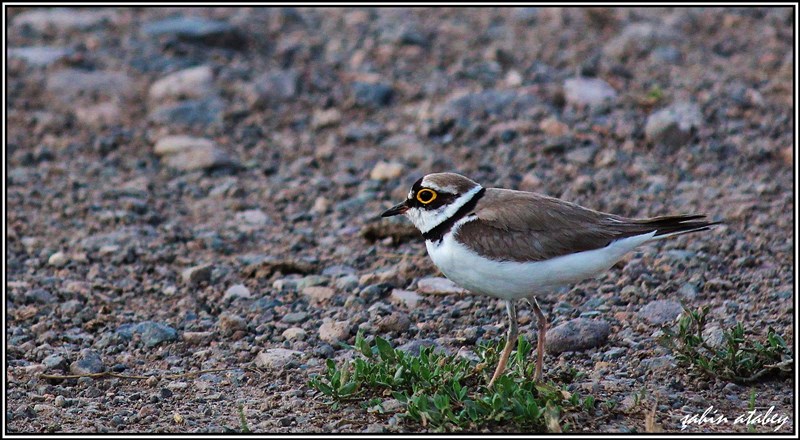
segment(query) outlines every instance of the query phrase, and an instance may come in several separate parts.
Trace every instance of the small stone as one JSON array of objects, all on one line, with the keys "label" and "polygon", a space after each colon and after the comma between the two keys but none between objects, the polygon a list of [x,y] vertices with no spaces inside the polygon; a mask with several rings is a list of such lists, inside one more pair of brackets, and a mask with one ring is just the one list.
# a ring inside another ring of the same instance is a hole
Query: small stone
[{"label": "small stone", "polygon": [[281,321],[290,324],[295,324],[300,323],[308,319],[308,313],[304,312],[290,312],[282,317]]},{"label": "small stone", "polygon": [[458,286],[448,279],[439,277],[428,277],[420,279],[417,283],[417,292],[424,294],[444,295],[453,294],[462,294],[466,293],[466,290]]},{"label": "small stone", "polygon": [[303,340],[306,338],[307,334],[305,330],[299,327],[292,327],[285,330],[282,334],[283,338],[287,340]]},{"label": "small stone", "polygon": [[237,284],[228,288],[223,296],[223,300],[243,298],[250,298],[251,296],[250,290],[245,286],[241,284]]},{"label": "small stone", "polygon": [[66,265],[69,261],[68,257],[64,253],[59,251],[51,255],[48,260],[48,264],[55,267],[62,267]]},{"label": "small stone", "polygon": [[14,17],[13,24],[16,27],[28,27],[36,31],[41,33],[53,30],[60,32],[65,32],[75,30],[89,30],[111,21],[117,15],[113,10],[97,9],[69,8],[36,8],[23,12]]},{"label": "small stone", "polygon": [[394,94],[392,87],[386,84],[378,83],[355,82],[353,85],[353,89],[356,105],[364,107],[376,108],[388,105],[391,101]]},{"label": "small stone", "polygon": [[638,57],[647,54],[654,46],[660,42],[670,41],[673,37],[672,33],[665,29],[659,28],[650,23],[642,22],[628,24],[620,34],[607,42],[603,48],[603,54],[611,59],[622,60],[633,57]]},{"label": "small stone", "polygon": [[298,281],[296,286],[298,291],[303,291],[307,287],[324,285],[328,282],[328,278],[323,276],[315,275],[309,275],[304,277]]},{"label": "small stone", "polygon": [[119,123],[121,119],[122,115],[120,107],[117,103],[111,102],[103,102],[94,105],[79,107],[75,110],[75,115],[77,119],[81,124],[92,127],[102,127],[111,126]]},{"label": "small stone", "polygon": [[66,363],[65,359],[62,355],[58,354],[51,354],[42,360],[43,365],[48,369],[53,370],[63,369],[65,367]]},{"label": "small stone", "polygon": [[556,117],[548,117],[540,122],[539,129],[545,134],[549,136],[557,137],[564,136],[569,133],[569,128],[566,123],[560,122]]},{"label": "small stone", "polygon": [[45,67],[71,55],[75,52],[68,48],[48,46],[32,46],[30,47],[25,47],[9,48],[7,51],[8,58],[18,58],[24,60],[28,65],[36,67]]},{"label": "small stone", "polygon": [[546,348],[549,354],[557,354],[568,351],[581,351],[600,346],[606,342],[610,332],[610,325],[605,321],[582,318],[575,318],[547,331],[546,340]]},{"label": "small stone", "polygon": [[235,220],[238,222],[247,223],[245,224],[256,226],[263,226],[268,224],[270,220],[266,213],[259,209],[252,209],[239,212],[235,216]]},{"label": "small stone", "polygon": [[175,37],[180,41],[203,44],[210,46],[221,46],[236,49],[242,48],[246,42],[244,35],[234,26],[226,22],[194,16],[179,16],[172,18],[168,18],[147,23],[142,26],[142,31],[146,36],[155,37]]},{"label": "small stone", "polygon": [[356,273],[356,269],[351,266],[345,265],[333,265],[325,268],[322,272],[322,276],[339,277],[349,275],[353,275]]},{"label": "small stone", "polygon": [[720,327],[715,325],[715,326],[705,328],[703,331],[702,337],[709,346],[713,348],[720,348],[724,346],[726,342],[724,335],[724,331]]},{"label": "small stone", "polygon": [[680,315],[683,309],[679,302],[668,300],[657,300],[651,302],[643,307],[638,314],[640,317],[655,325],[659,325],[673,321]]},{"label": "small stone", "polygon": [[238,164],[224,152],[217,147],[215,143],[207,139],[181,135],[163,137],[158,140],[154,148],[155,154],[161,157],[162,161],[168,166],[179,170],[188,171],[226,167],[234,167]]},{"label": "small stone", "polygon": [[47,290],[43,289],[33,289],[25,292],[25,297],[26,303],[50,304],[55,302],[59,299]]},{"label": "small stone", "polygon": [[298,92],[300,82],[298,73],[293,70],[284,70],[275,72],[267,72],[254,81],[253,92],[249,98],[251,105],[264,105],[272,101],[277,101],[288,100],[295,97]]},{"label": "small stone", "polygon": [[182,272],[182,278],[185,283],[193,287],[198,285],[203,282],[208,282],[211,280],[211,276],[213,269],[213,265],[209,264],[191,267]]},{"label": "small stone", "polygon": [[647,120],[645,127],[645,134],[647,139],[652,142],[658,144],[663,144],[672,147],[677,147],[686,144],[693,136],[695,132],[701,125],[703,121],[702,112],[697,104],[689,102],[679,102],[657,111],[650,115]]},{"label": "small stone", "polygon": [[237,331],[243,331],[247,329],[247,323],[245,319],[240,316],[230,313],[222,313],[218,319],[218,325],[223,334],[229,335],[234,333]]},{"label": "small stone", "polygon": [[359,284],[359,277],[355,275],[347,275],[336,279],[334,283],[337,289],[343,292],[350,292],[357,288]]},{"label": "small stone", "polygon": [[794,151],[793,147],[784,147],[786,148],[782,148],[780,152],[780,156],[784,164],[788,166],[793,166],[793,161],[794,161],[793,157]]},{"label": "small stone", "polygon": [[665,355],[660,357],[643,359],[640,364],[647,372],[652,371],[656,372],[665,371],[670,371],[674,370],[675,364],[673,356],[669,355]]},{"label": "small stone", "polygon": [[693,301],[697,298],[698,294],[698,290],[697,286],[693,283],[685,283],[679,288],[678,292],[682,297],[689,301]]},{"label": "small stone", "polygon": [[399,178],[403,173],[403,165],[397,162],[387,162],[381,161],[375,165],[370,173],[370,179],[377,180],[390,180]]},{"label": "small stone", "polygon": [[59,395],[55,397],[54,401],[54,405],[57,407],[62,408],[68,406],[67,400],[63,395]]},{"label": "small stone", "polygon": [[417,292],[398,289],[393,289],[389,297],[389,300],[394,303],[399,305],[403,305],[410,309],[414,309],[422,298]]},{"label": "small stone", "polygon": [[614,99],[617,95],[616,91],[607,83],[601,79],[580,77],[576,78],[567,79],[564,84],[564,93],[567,103],[577,106],[593,106],[598,105],[610,100]]},{"label": "small stone", "polygon": [[201,332],[183,332],[182,337],[183,341],[190,345],[203,345],[209,342],[213,337],[214,333],[209,331],[205,331]]},{"label": "small stone", "polygon": [[402,332],[407,331],[411,323],[408,314],[400,311],[396,311],[388,315],[379,318],[375,324],[379,332]]},{"label": "small stone", "polygon": [[326,110],[315,110],[312,116],[312,120],[311,125],[313,129],[317,130],[334,126],[339,125],[342,119],[341,112],[335,108],[331,108]]},{"label": "small stone", "polygon": [[81,96],[125,97],[131,94],[133,90],[133,79],[123,72],[99,71],[90,71],[75,69],[63,69],[48,75],[45,88],[48,92],[58,98],[63,104],[74,105],[74,101]]},{"label": "small stone", "polygon": [[123,326],[117,329],[118,333],[122,332],[123,334],[127,331],[141,334],[142,341],[146,347],[154,347],[164,342],[174,341],[178,339],[177,331],[173,328],[165,324],[151,321],[144,321],[134,326],[128,330],[125,330]]},{"label": "small stone", "polygon": [[336,321],[328,320],[321,325],[319,329],[319,336],[322,341],[333,344],[340,341],[346,341],[350,335],[352,327],[350,323],[346,321]]},{"label": "small stone", "polygon": [[73,374],[95,374],[105,371],[105,367],[99,355],[94,351],[90,349],[85,349],[81,351],[81,358],[70,365],[70,372]]},{"label": "small stone", "polygon": [[419,356],[422,347],[433,347],[433,353],[445,353],[448,351],[442,345],[435,341],[430,339],[421,339],[419,340],[413,340],[400,346],[395,349],[404,352],[414,356]]},{"label": "small stone", "polygon": [[[201,99],[190,99],[167,103],[159,105],[153,108],[148,112],[147,119],[156,124],[170,127],[177,126],[187,126],[191,127],[215,125],[220,125],[223,121],[223,114],[225,107],[225,103],[216,95],[210,95]],[[177,163],[175,167],[180,169],[180,164],[178,159],[172,159]],[[209,155],[208,151],[203,154]],[[226,166],[230,164],[225,163]]]},{"label": "small stone", "polygon": [[308,298],[313,301],[320,302],[318,303],[329,301],[335,294],[335,290],[329,287],[319,286],[310,286],[302,289],[301,293]]},{"label": "small stone", "polygon": [[259,352],[254,361],[255,365],[260,368],[277,369],[282,369],[286,368],[298,358],[303,356],[303,353],[299,351],[280,348],[273,349],[269,349]]},{"label": "small stone", "polygon": [[170,98],[175,99],[202,98],[214,92],[213,85],[213,72],[210,66],[206,65],[202,65],[172,73],[154,82],[150,88],[149,93],[149,98],[154,101],[162,101]]}]

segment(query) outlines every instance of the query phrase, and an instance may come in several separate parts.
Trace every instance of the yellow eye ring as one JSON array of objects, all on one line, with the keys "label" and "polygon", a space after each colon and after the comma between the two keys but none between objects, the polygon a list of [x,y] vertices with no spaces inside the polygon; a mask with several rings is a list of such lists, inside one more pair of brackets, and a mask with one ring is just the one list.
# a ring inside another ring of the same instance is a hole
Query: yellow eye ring
[{"label": "yellow eye ring", "polygon": [[435,200],[437,196],[436,192],[430,189],[424,188],[417,192],[416,198],[420,203],[424,204],[428,204]]}]

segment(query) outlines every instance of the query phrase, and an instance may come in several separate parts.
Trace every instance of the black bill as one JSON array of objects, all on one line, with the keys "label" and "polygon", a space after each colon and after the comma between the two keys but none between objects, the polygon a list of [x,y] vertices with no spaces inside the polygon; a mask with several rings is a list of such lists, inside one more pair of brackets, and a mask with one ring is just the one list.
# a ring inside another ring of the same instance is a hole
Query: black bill
[{"label": "black bill", "polygon": [[406,201],[400,203],[385,211],[381,215],[381,217],[388,217],[402,214],[406,212],[409,208]]}]

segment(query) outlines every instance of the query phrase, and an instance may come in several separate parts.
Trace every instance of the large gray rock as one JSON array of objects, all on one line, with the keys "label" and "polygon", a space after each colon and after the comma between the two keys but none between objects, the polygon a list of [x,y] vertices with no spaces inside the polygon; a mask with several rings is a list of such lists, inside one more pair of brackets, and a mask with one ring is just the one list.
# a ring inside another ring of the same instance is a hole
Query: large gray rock
[{"label": "large gray rock", "polygon": [[558,326],[548,330],[546,336],[546,350],[552,354],[556,354],[568,351],[580,351],[600,346],[606,342],[610,332],[610,325],[605,321],[582,318],[577,318],[566,322]]},{"label": "large gray rock", "polygon": [[675,320],[681,313],[683,309],[679,302],[668,300],[657,300],[651,302],[645,306],[639,311],[638,315],[652,324],[659,325]]}]

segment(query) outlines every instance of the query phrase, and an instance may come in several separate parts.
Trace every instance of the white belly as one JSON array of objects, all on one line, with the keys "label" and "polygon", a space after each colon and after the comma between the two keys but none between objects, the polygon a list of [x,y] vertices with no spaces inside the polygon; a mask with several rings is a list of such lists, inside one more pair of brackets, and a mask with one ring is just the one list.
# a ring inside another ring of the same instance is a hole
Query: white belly
[{"label": "white belly", "polygon": [[548,260],[533,262],[494,261],[481,256],[454,240],[452,230],[437,244],[426,240],[426,246],[431,259],[447,278],[471,292],[504,299],[516,299],[544,293],[557,287],[576,282],[599,274],[609,269],[628,252],[653,238],[655,232],[618,240],[601,249],[591,250],[558,257]]}]

